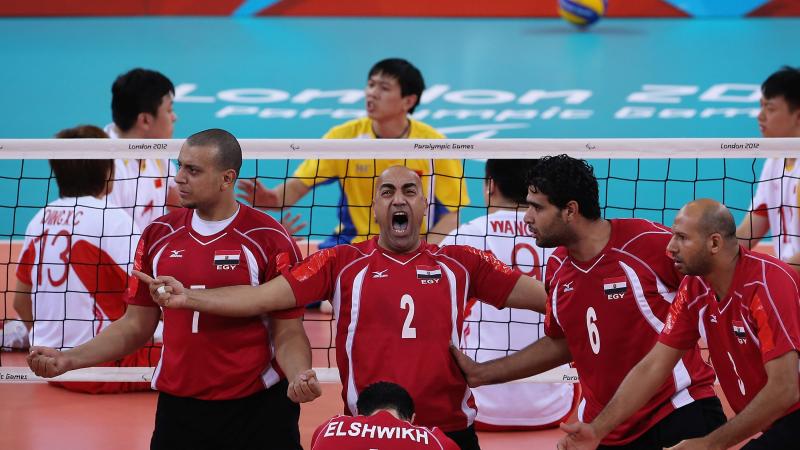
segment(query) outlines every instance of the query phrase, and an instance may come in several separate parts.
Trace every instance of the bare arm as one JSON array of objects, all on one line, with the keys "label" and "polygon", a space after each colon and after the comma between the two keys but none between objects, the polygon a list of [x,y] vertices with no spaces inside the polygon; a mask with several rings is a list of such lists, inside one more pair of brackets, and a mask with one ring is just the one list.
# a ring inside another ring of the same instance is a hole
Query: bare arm
[{"label": "bare arm", "polygon": [[746,407],[730,421],[702,439],[704,448],[713,449],[726,449],[765,429],[784,414],[786,410],[800,399],[800,390],[798,386],[798,352],[793,350],[764,364],[768,379],[766,384]]},{"label": "bare arm", "polygon": [[16,285],[13,302],[13,306],[19,317],[29,331],[32,327],[33,323],[32,302],[31,296],[32,286],[17,280]]},{"label": "bare arm", "polygon": [[[159,305],[170,308],[181,308],[231,317],[248,317],[261,315],[272,311],[288,309],[296,307],[296,299],[289,283],[283,276],[279,276],[259,286],[244,285],[223,287],[214,289],[185,289],[183,285],[173,277],[161,276],[155,279],[141,272],[133,271],[135,275],[142,281],[148,284],[151,296]],[[164,292],[159,292],[160,287]]]},{"label": "bare arm", "polygon": [[451,346],[451,352],[465,376],[469,386],[474,387],[490,384],[502,383],[535,375],[572,361],[572,357],[567,346],[565,339],[556,339],[546,336],[521,350],[511,355],[483,363],[477,363],[456,348]]},{"label": "bare arm", "polygon": [[458,219],[459,215],[457,210],[453,212],[449,212],[441,217],[432,229],[429,230],[427,235],[426,242],[433,244],[438,244],[453,230],[457,228],[459,223]]},{"label": "bare arm", "polygon": [[545,312],[545,307],[548,297],[543,284],[534,278],[523,275],[519,279],[512,290],[506,302],[506,307],[532,310],[544,314]]},{"label": "bare arm", "polygon": [[739,243],[749,249],[752,249],[761,239],[769,229],[769,221],[768,217],[748,212],[742,222],[738,227],[736,233]]},{"label": "bare arm", "polygon": [[301,318],[295,319],[270,319],[270,329],[273,336],[277,361],[290,383],[287,394],[291,400],[297,403],[311,401],[321,395],[321,390],[315,374],[311,367],[311,355],[310,344],[304,330]]},{"label": "bare arm", "polygon": [[161,316],[161,308],[133,305],[129,305],[123,317],[114,322],[93,339],[73,349],[62,352],[46,347],[32,347],[27,359],[30,367],[38,376],[53,377],[74,369],[94,366],[103,362],[116,360],[134,351],[142,346],[152,337]]}]

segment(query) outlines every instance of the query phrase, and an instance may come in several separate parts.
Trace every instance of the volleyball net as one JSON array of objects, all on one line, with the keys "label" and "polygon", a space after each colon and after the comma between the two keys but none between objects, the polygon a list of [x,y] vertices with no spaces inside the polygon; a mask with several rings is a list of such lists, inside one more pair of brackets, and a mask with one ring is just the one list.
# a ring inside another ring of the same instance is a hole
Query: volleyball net
[{"label": "volleyball net", "polygon": [[[450,184],[460,191],[437,205],[457,214],[461,224],[489,214],[484,195],[486,159],[531,159],[564,153],[590,161],[599,182],[601,207],[604,218],[643,218],[670,225],[681,206],[696,198],[713,198],[728,206],[738,223],[750,209],[766,158],[792,158],[800,145],[800,139],[634,139],[392,140],[240,140],[245,160],[239,178],[257,180],[254,193],[238,192],[279,221],[298,216],[291,228],[304,256],[312,253],[354,222],[359,217],[368,221],[371,216],[371,201],[343,195],[353,189],[372,192],[377,174],[387,164],[419,165],[426,191],[436,193],[436,185]],[[0,357],[0,382],[42,381],[25,366],[25,346],[13,340],[27,333],[27,344],[41,345],[35,330],[29,334],[14,303],[28,294],[20,277],[24,242],[53,243],[56,248],[46,260],[26,262],[41,280],[50,280],[50,291],[41,291],[39,286],[30,286],[32,322],[45,322],[47,346],[70,348],[67,342],[70,327],[84,329],[82,336],[90,338],[116,317],[105,312],[102,276],[94,283],[65,283],[64,288],[52,289],[53,281],[68,280],[77,269],[74,237],[31,235],[29,225],[33,219],[43,220],[40,211],[61,196],[47,159],[177,159],[183,140],[44,139],[40,140],[0,140],[0,290],[3,302],[0,318],[3,328]],[[520,349],[524,342],[544,336],[542,317],[512,314],[474,314],[466,321],[473,339],[463,339],[461,345],[470,356],[501,356]],[[339,381],[335,357],[335,319],[324,311],[308,310],[303,321],[312,346],[313,363],[321,381]],[[151,379],[154,367],[98,367],[72,371],[58,378],[63,381],[145,381]],[[795,240],[798,228],[797,191],[778,204],[767,206],[778,209],[786,225],[778,236],[768,230],[759,249],[772,253],[771,240]],[[288,184],[293,180],[301,180],[308,190],[298,200],[286,203],[286,192],[279,203],[259,204],[259,190]],[[527,249],[508,261],[524,272],[540,275],[547,256],[540,248]],[[575,382],[579,379],[573,369],[557,369],[525,381],[552,382]],[[486,235],[505,234],[508,239],[531,239],[524,226],[516,223],[509,229],[486,228]],[[135,244],[135,229],[128,235],[100,244],[113,245],[116,253],[130,255]],[[332,160],[339,169],[335,174],[319,164],[316,173],[297,173],[304,160]],[[777,186],[790,191],[797,183],[787,169]],[[434,206],[429,210],[427,229],[434,229],[438,212]],[[357,241],[379,232],[369,224],[367,234],[356,232]],[[496,337],[487,343],[475,336],[483,330]],[[83,315],[74,304],[90,302]],[[96,274],[105,274],[102,260],[98,260]],[[68,217],[48,217],[46,221],[75,220]],[[441,161],[450,161],[450,169],[443,171]],[[111,294],[124,295],[124,286]],[[130,269],[129,259],[120,264]]]}]

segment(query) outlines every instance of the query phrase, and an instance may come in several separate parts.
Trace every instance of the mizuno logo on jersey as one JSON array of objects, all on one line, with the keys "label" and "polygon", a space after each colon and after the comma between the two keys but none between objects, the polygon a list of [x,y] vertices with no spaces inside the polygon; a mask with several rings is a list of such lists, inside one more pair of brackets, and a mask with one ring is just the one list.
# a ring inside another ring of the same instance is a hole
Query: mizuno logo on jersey
[{"label": "mizuno logo on jersey", "polygon": [[747,336],[743,322],[739,320],[732,320],[732,326],[733,332],[737,339],[740,344],[746,344],[747,340],[746,339]]},{"label": "mizuno logo on jersey", "polygon": [[416,266],[416,271],[417,277],[421,282],[423,284],[433,284],[438,283],[442,276],[441,268],[434,266]]},{"label": "mizuno logo on jersey", "polygon": [[214,263],[218,271],[219,270],[231,270],[235,269],[240,262],[241,250],[219,250],[214,252]]},{"label": "mizuno logo on jersey", "polygon": [[171,250],[170,258],[181,258],[183,257],[182,252],[186,251],[184,250]]},{"label": "mizuno logo on jersey", "polygon": [[563,291],[564,293],[573,291],[574,290],[573,286],[574,280],[566,283],[565,283],[563,287],[564,287]]},{"label": "mizuno logo on jersey", "polygon": [[389,269],[384,269],[386,270],[378,271],[373,271],[372,274],[372,278],[388,278],[388,274],[387,273]]},{"label": "mizuno logo on jersey", "polygon": [[616,300],[624,298],[625,291],[627,290],[627,281],[626,277],[623,276],[619,277],[603,278],[603,286],[604,292],[609,300]]}]

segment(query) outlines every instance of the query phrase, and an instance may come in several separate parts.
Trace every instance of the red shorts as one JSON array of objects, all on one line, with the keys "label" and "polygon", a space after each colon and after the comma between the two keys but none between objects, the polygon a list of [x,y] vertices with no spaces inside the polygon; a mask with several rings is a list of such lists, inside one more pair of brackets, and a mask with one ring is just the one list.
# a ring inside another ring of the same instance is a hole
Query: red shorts
[{"label": "red shorts", "polygon": [[[63,388],[71,391],[94,394],[107,394],[131,392],[151,391],[151,386],[150,382],[50,382],[51,385]],[[161,345],[148,345],[141,348],[137,351],[124,357],[120,360],[99,364],[98,367],[155,367],[160,358],[162,349]]]}]

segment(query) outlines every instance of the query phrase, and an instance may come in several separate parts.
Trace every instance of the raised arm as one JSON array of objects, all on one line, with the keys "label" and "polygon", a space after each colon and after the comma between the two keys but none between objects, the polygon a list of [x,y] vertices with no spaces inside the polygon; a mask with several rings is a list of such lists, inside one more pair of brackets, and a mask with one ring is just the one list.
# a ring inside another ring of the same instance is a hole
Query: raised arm
[{"label": "raised arm", "polygon": [[259,286],[244,285],[223,287],[212,289],[187,289],[175,278],[167,276],[160,276],[155,279],[139,271],[134,271],[134,275],[148,285],[151,296],[160,306],[176,309],[187,309],[224,316],[235,317],[248,317],[261,315],[272,311],[288,309],[296,306],[296,300],[293,292],[288,282],[283,276],[279,276]]},{"label": "raised arm", "polygon": [[510,293],[506,303],[506,307],[532,310],[544,314],[545,312],[545,307],[548,297],[543,284],[534,278],[527,276],[521,276]]}]

